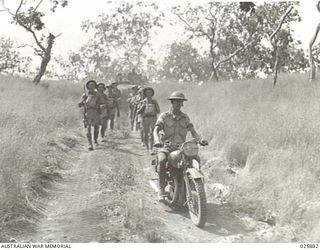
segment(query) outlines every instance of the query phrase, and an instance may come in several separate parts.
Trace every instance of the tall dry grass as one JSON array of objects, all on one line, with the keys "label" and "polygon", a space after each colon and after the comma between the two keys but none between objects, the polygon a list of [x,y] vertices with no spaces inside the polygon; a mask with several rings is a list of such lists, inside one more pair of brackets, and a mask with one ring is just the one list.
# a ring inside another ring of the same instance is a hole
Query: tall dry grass
[{"label": "tall dry grass", "polygon": [[51,161],[58,162],[54,155],[50,154],[51,147],[50,143],[54,142],[60,134],[67,134],[69,129],[74,127],[79,126],[79,112],[76,104],[82,89],[78,87],[76,89],[68,83],[58,82],[44,83],[40,86],[34,86],[30,81],[20,78],[5,76],[0,76],[0,140],[1,144],[0,155],[0,237],[7,239],[4,234],[8,234],[9,225],[14,225],[13,233],[18,233],[19,224],[27,223],[28,217],[37,212],[32,206],[27,196],[32,195],[37,196],[37,190],[32,189],[31,183],[36,173],[40,173],[46,170],[49,166]]},{"label": "tall dry grass", "polygon": [[312,83],[308,82],[306,75],[292,74],[290,75],[281,75],[277,86],[273,88],[271,79],[259,80],[259,79],[234,82],[207,82],[200,86],[191,83],[181,84],[166,82],[156,86],[156,98],[161,102],[163,111],[169,107],[169,102],[164,99],[174,90],[180,90],[184,92],[189,101],[185,103],[184,111],[188,113],[196,128],[203,136],[211,141],[210,152],[217,150],[223,151],[227,160],[244,164],[244,168],[235,175],[230,175],[225,170],[225,176],[215,176],[215,166],[208,170],[215,182],[220,182],[233,187],[233,194],[230,200],[236,209],[250,211],[259,219],[271,212],[275,214],[277,223],[281,225],[288,224],[295,226],[296,239],[307,241],[320,241],[319,225],[320,203],[320,170],[319,166],[320,158],[320,88],[319,81]]}]

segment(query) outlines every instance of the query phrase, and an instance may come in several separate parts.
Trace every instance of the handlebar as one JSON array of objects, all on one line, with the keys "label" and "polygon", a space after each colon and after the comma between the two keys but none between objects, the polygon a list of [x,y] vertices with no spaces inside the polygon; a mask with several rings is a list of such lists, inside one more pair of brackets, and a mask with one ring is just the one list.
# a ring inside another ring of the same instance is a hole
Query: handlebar
[{"label": "handlebar", "polygon": [[[180,148],[183,144],[174,143],[167,141],[165,142],[159,142],[154,144],[153,146],[157,148],[160,148],[165,146],[169,147],[173,147]],[[193,141],[197,143],[202,146],[207,146],[209,145],[208,141],[204,140],[197,141],[196,139],[193,139],[186,142],[188,142]]]}]

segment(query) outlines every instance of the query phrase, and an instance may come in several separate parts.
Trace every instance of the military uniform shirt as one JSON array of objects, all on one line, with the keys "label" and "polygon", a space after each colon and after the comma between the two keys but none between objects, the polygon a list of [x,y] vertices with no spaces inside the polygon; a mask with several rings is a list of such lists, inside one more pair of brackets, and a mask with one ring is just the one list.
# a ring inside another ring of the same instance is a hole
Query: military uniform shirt
[{"label": "military uniform shirt", "polygon": [[167,140],[173,143],[183,144],[186,140],[187,133],[193,126],[187,114],[186,114],[182,112],[181,111],[179,115],[175,115],[171,112],[173,111],[169,111],[161,114],[158,119],[155,126],[159,126],[164,132],[164,136],[162,137],[162,141],[167,141]]}]

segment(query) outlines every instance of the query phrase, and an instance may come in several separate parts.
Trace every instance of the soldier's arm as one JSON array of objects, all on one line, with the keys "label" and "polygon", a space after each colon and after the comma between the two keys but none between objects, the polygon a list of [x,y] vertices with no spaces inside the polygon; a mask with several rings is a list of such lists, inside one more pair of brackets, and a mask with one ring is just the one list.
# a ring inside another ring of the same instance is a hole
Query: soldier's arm
[{"label": "soldier's arm", "polygon": [[200,142],[202,140],[201,136],[197,133],[192,124],[191,126],[188,127],[190,128],[188,128],[193,138],[194,138],[198,141]]},{"label": "soldier's arm", "polygon": [[161,144],[161,141],[159,133],[162,129],[161,128],[159,125],[156,125],[153,132],[154,143],[155,145],[159,144],[157,145]]},{"label": "soldier's arm", "polygon": [[190,120],[190,119],[186,114],[187,124],[188,132],[189,130],[191,134],[193,138],[194,138],[198,141],[201,141],[202,138],[201,137],[197,132],[194,127]]},{"label": "soldier's arm", "polygon": [[160,112],[160,107],[157,101],[155,101],[156,111],[157,114],[161,113]]},{"label": "soldier's arm", "polygon": [[163,112],[159,117],[157,121],[153,132],[154,142],[155,145],[159,145],[159,146],[161,145],[161,141],[160,134],[159,132],[163,130],[164,124],[164,119],[165,115]]}]

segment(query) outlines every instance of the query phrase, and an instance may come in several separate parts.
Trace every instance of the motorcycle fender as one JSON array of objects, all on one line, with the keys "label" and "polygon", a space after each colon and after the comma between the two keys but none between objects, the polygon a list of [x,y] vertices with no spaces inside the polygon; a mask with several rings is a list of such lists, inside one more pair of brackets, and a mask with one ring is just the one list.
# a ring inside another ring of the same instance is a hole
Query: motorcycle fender
[{"label": "motorcycle fender", "polygon": [[188,168],[186,171],[187,175],[191,177],[189,178],[195,179],[199,179],[199,178],[203,179],[204,177],[199,171],[193,168]]}]

